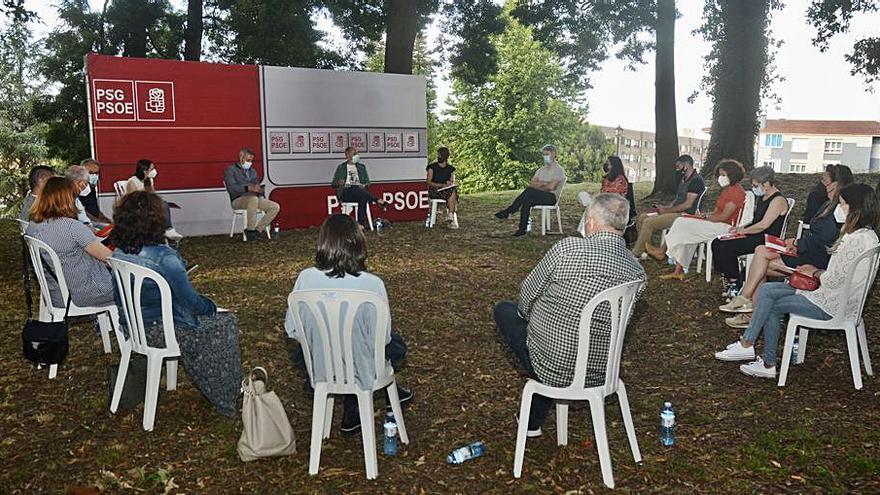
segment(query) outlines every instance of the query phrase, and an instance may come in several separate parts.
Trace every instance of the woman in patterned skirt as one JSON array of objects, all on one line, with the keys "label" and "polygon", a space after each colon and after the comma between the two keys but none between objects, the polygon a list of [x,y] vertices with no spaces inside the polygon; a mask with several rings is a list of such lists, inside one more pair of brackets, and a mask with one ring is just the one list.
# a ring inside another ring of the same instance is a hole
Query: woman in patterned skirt
[{"label": "woman in patterned skirt", "polygon": [[[114,258],[144,266],[158,272],[168,283],[171,289],[175,335],[180,349],[182,364],[196,386],[220,414],[231,417],[236,415],[239,392],[243,377],[237,320],[231,312],[219,313],[213,301],[195,291],[188,279],[184,261],[177,252],[165,244],[165,206],[159,195],[146,191],[138,191],[124,195],[114,208],[115,227],[111,233],[111,240],[116,247]],[[142,295],[142,312],[149,346],[164,347],[164,334],[162,324],[161,296],[154,283],[146,281]],[[126,321],[121,321],[122,330],[127,336]],[[120,306],[120,315],[125,314]]]}]

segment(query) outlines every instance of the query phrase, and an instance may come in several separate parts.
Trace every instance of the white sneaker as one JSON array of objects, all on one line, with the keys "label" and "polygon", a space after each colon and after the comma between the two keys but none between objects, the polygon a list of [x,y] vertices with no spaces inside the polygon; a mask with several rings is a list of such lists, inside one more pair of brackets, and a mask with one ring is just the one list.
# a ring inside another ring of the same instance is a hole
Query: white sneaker
[{"label": "white sneaker", "polygon": [[456,218],[452,220],[449,226],[452,229],[459,229],[459,224],[457,218]]},{"label": "white sneaker", "polygon": [[173,241],[177,241],[181,240],[184,236],[176,231],[173,227],[171,227],[165,231],[164,236],[168,239]]},{"label": "white sneaker", "polygon": [[454,214],[450,213],[448,213],[447,216],[447,222],[453,222],[454,220]]},{"label": "white sneaker", "polygon": [[723,312],[734,313],[751,313],[753,310],[753,306],[751,301],[743,296],[737,295],[726,304],[720,306],[719,310]]},{"label": "white sneaker", "polygon": [[739,340],[727,346],[725,350],[715,353],[715,358],[724,361],[738,361],[751,360],[755,359],[754,345],[748,348],[744,348]]},{"label": "white sneaker", "polygon": [[[538,428],[534,430],[527,430],[527,434],[526,437],[529,438],[536,438],[542,436],[542,428]],[[517,413],[515,416],[518,425],[519,422],[519,418]]]},{"label": "white sneaker", "polygon": [[761,357],[757,357],[755,361],[740,366],[740,371],[746,375],[761,378],[767,378],[772,379],[776,378],[776,367],[768,368],[765,365]]}]

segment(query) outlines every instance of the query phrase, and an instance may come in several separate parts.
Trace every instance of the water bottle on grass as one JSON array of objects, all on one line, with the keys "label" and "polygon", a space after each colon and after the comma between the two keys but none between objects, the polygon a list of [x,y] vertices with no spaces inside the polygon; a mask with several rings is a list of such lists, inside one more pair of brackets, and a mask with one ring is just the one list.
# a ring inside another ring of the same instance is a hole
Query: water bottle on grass
[{"label": "water bottle on grass", "polygon": [[482,441],[478,441],[469,445],[458,448],[452,451],[447,457],[447,463],[452,464],[461,464],[466,461],[482,456],[485,452],[485,446]]},{"label": "water bottle on grass", "polygon": [[275,224],[274,222],[273,233],[273,239],[277,240],[280,239],[280,224],[276,222]]},{"label": "water bottle on grass", "polygon": [[675,442],[675,414],[671,402],[666,402],[660,416],[661,420],[660,437],[661,444],[665,446],[674,446]]},{"label": "water bottle on grass", "polygon": [[398,428],[393,416],[389,413],[390,418],[386,418],[386,422],[384,424],[384,432],[383,451],[385,455],[394,456],[398,455],[398,440],[397,438]]}]

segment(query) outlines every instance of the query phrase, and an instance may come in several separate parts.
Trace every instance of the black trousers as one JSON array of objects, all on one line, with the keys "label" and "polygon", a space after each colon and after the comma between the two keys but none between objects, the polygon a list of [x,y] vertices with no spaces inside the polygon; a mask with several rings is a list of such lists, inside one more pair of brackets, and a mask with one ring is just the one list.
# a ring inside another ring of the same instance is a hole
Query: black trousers
[{"label": "black trousers", "polygon": [[549,206],[555,205],[557,201],[556,197],[553,193],[536,189],[528,186],[513,202],[505,211],[509,215],[520,211],[520,217],[518,231],[525,232],[527,228],[531,208],[534,206],[548,205]]},{"label": "black trousers", "polygon": [[367,222],[367,211],[368,205],[379,200],[363,187],[355,186],[350,187],[345,187],[337,189],[337,197],[340,202],[354,202],[358,203],[357,222],[365,226]]},{"label": "black trousers", "polygon": [[[529,357],[526,341],[528,322],[519,315],[516,304],[505,301],[497,304],[494,311],[494,318],[501,337],[508,346],[524,369],[528,374],[537,379]],[[535,430],[542,426],[552,404],[552,399],[536,394],[533,396],[528,423],[529,430]]]},{"label": "black trousers", "polygon": [[740,278],[740,270],[738,261],[738,257],[743,255],[752,254],[757,247],[764,244],[764,233],[759,234],[751,234],[742,239],[723,240],[715,239],[710,246],[713,251],[713,265],[715,270],[723,274],[723,276],[729,279],[736,279]]}]

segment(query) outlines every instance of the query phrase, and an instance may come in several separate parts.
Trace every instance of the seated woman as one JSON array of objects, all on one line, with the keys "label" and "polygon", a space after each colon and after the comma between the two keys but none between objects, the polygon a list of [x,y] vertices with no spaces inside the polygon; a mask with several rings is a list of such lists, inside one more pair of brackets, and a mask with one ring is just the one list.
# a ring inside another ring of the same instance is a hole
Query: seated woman
[{"label": "seated woman", "polygon": [[447,221],[450,222],[450,227],[457,230],[459,226],[456,213],[457,209],[458,193],[456,187],[449,187],[455,185],[455,167],[447,163],[450,156],[449,148],[442,147],[437,150],[437,161],[427,166],[427,176],[426,180],[428,187],[428,194],[430,199],[441,199],[446,201],[448,214]]},{"label": "seated woman", "polygon": [[[158,173],[154,163],[150,160],[146,159],[142,159],[137,162],[134,175],[128,179],[125,189],[126,194],[137,191],[146,191],[155,192],[155,179]],[[175,230],[172,224],[170,208],[169,204],[165,203],[166,214],[165,233],[165,237],[172,241],[179,241],[184,237]]]},{"label": "seated woman", "polygon": [[837,172],[838,181],[828,188],[828,197],[820,210],[808,221],[812,228],[805,232],[801,239],[786,239],[786,246],[796,254],[784,256],[777,251],[762,245],[756,248],[754,257],[750,265],[742,291],[728,303],[719,308],[722,312],[741,313],[724,321],[733,328],[746,328],[750,320],[749,314],[753,309],[753,296],[768,277],[785,277],[794,268],[807,264],[823,269],[827,267],[830,256],[828,250],[838,237],[840,228],[845,219],[838,206],[838,191],[852,182],[852,175],[848,166],[840,165]]},{"label": "seated woman", "polygon": [[[740,339],[714,355],[718,359],[724,361],[753,361],[740,367],[740,371],[746,375],[765,378],[775,378],[777,346],[782,317],[792,314],[820,320],[827,320],[840,315],[856,317],[860,301],[856,299],[847,300],[844,293],[852,265],[859,256],[878,243],[876,231],[878,216],[878,205],[874,190],[865,184],[853,184],[841,189],[839,206],[846,218],[840,237],[831,249],[831,256],[826,271],[809,264],[798,267],[799,272],[820,278],[820,287],[812,292],[797,290],[783,282],[772,282],[764,284],[758,292],[752,320]],[[753,345],[763,331],[764,337],[763,357],[757,357]],[[865,270],[854,274],[856,284],[865,285],[870,276]]]},{"label": "seated woman", "polygon": [[[77,209],[75,205],[77,190],[72,181],[63,177],[51,177],[46,180],[30,211],[30,221],[24,234],[45,242],[56,252],[59,258],[72,303],[81,307],[97,307],[111,305],[114,301],[114,283],[105,261],[113,254],[95,235],[91,229],[77,219]],[[46,276],[53,307],[65,307],[68,301],[63,301],[60,289],[54,276]],[[43,264],[51,269],[51,261],[44,257]]]},{"label": "seated woman", "polygon": [[[334,214],[325,220],[319,231],[315,266],[301,271],[294,284],[293,291],[315,289],[347,289],[373,292],[387,302],[387,293],[383,281],[378,277],[366,271],[367,248],[365,238],[357,223],[348,215]],[[372,386],[374,331],[385,333],[385,358],[393,363],[403,360],[406,354],[406,344],[400,335],[392,330],[390,319],[385,329],[374,329],[375,314],[368,311],[362,317],[355,318],[353,344],[356,379],[363,388],[368,389]],[[306,309],[302,309],[300,314],[306,329],[297,329],[293,317],[294,308],[288,307],[285,322],[285,329],[290,338],[299,340],[308,339],[314,364],[312,370],[317,376],[312,377],[315,382],[324,381],[322,353],[314,346],[321,341],[314,326],[314,316]],[[353,433],[361,427],[356,396],[346,395],[344,399],[344,409],[341,430],[345,433]],[[412,392],[398,385],[400,402],[411,400]],[[301,347],[294,356],[294,363],[302,369],[306,369]],[[369,371],[358,369],[365,365]],[[369,308],[360,308],[359,313]]]},{"label": "seated woman", "polygon": [[621,159],[616,156],[609,156],[604,166],[605,174],[602,179],[600,189],[600,193],[615,193],[626,196],[628,188],[628,182]]},{"label": "seated woman", "polygon": [[701,215],[702,219],[691,216],[682,216],[676,219],[665,238],[665,246],[655,248],[649,244],[646,245],[646,252],[659,261],[664,261],[670,256],[676,263],[674,271],[659,278],[663,280],[684,280],[686,276],[686,267],[688,267],[699,244],[710,241],[728,232],[731,226],[735,226],[745,203],[745,192],[740,183],[744,177],[745,171],[741,163],[735,160],[726,159],[721,161],[716,168],[715,173],[721,192],[713,212]]},{"label": "seated woman", "polygon": [[764,233],[780,237],[788,208],[788,203],[776,187],[774,170],[770,167],[766,166],[753,169],[750,174],[752,191],[755,196],[755,204],[752,222],[746,226],[729,228],[729,233],[738,237],[724,240],[716,238],[712,243],[714,269],[722,274],[726,292],[738,292],[741,285],[738,257],[744,255],[753,253],[757,246],[764,244]]},{"label": "seated woman", "polygon": [[[821,180],[807,195],[805,209],[800,220],[808,225],[810,220],[820,211],[822,207],[834,193],[837,186],[838,178],[838,165],[828,164],[825,168]],[[849,182],[852,182],[851,172],[847,166],[845,171],[849,172]]]},{"label": "seated woman", "polygon": [[[178,252],[164,243],[165,205],[159,195],[146,191],[136,191],[123,196],[114,208],[115,226],[109,237],[116,247],[114,258],[149,268],[159,273],[167,281],[171,291],[175,334],[181,353],[180,360],[195,385],[220,414],[229,417],[236,416],[238,398],[243,377],[237,319],[233,313],[218,313],[215,303],[195,290],[188,279],[185,264]],[[160,347],[164,345],[160,294],[156,285],[145,281],[141,300],[143,317],[149,345]],[[126,322],[122,317],[122,331],[127,335]],[[125,314],[120,307],[120,315]]]}]

